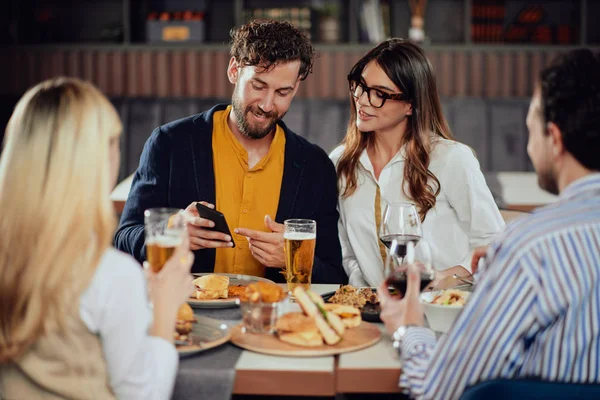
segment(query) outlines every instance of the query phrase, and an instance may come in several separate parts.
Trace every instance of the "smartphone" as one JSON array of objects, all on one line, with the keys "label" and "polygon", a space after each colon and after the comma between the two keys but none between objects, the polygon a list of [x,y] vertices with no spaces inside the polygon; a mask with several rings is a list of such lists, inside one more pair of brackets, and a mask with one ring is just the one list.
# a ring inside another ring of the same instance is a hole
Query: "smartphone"
[{"label": "smartphone", "polygon": [[199,202],[196,202],[196,208],[198,212],[200,217],[206,219],[210,220],[214,222],[215,226],[211,228],[204,228],[207,229],[212,230],[223,233],[230,236],[232,239],[233,247],[235,247],[235,243],[224,215],[220,212],[204,205]]}]

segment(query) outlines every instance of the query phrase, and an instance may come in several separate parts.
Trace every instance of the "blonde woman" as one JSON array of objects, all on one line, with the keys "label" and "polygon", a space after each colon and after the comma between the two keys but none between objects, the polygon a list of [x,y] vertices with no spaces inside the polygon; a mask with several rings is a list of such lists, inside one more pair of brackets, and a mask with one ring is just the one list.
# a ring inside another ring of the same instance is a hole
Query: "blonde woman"
[{"label": "blonde woman", "polygon": [[4,150],[0,162],[0,294],[0,399],[46,399],[169,398],[173,387],[179,357],[172,343],[177,308],[185,300],[190,279],[189,270],[194,256],[183,245],[158,276],[150,277],[149,287],[152,298],[148,300],[143,270],[131,257],[110,248],[116,220],[108,195],[116,180],[119,162],[119,138],[122,128],[118,115],[108,100],[93,85],[73,79],[59,78],[41,83],[28,91],[18,103],[6,129]]}]

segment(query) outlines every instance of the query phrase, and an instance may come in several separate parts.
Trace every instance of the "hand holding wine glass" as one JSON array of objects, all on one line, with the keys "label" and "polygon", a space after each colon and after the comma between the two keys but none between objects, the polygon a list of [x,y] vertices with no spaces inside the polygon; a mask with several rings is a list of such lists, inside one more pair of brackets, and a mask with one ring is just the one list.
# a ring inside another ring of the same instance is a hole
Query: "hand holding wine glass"
[{"label": "hand holding wine glass", "polygon": [[431,263],[431,252],[428,244],[425,240],[421,240],[417,245],[412,241],[408,241],[405,246],[406,248],[406,256],[401,264],[397,256],[399,243],[394,238],[389,250],[386,255],[385,269],[386,279],[386,284],[394,288],[399,295],[403,298],[407,288],[407,276],[408,268],[411,264],[416,267],[420,274],[420,291],[426,288],[435,278],[436,272]]}]

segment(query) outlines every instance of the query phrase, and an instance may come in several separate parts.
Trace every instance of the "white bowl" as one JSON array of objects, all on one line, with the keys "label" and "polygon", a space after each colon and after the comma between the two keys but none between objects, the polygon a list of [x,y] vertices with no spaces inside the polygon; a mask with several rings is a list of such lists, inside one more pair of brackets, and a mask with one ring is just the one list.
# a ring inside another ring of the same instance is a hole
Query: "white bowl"
[{"label": "white bowl", "polygon": [[420,295],[420,300],[424,307],[424,312],[430,328],[434,331],[444,333],[448,332],[456,319],[462,310],[464,306],[430,304],[434,297],[438,295],[441,291],[436,291],[434,292],[425,292]]}]

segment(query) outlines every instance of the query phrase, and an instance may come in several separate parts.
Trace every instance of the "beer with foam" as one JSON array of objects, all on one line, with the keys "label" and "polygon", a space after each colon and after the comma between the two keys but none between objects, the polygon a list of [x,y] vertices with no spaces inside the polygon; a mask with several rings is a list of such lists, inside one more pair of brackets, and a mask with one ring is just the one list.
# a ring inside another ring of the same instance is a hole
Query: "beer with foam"
[{"label": "beer with foam", "polygon": [[296,286],[301,286],[306,289],[310,288],[315,253],[316,241],[316,222],[311,220],[288,220],[283,224],[285,225],[284,240],[284,248],[286,263],[286,267],[284,273],[289,291],[293,291]]}]

